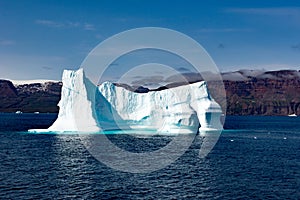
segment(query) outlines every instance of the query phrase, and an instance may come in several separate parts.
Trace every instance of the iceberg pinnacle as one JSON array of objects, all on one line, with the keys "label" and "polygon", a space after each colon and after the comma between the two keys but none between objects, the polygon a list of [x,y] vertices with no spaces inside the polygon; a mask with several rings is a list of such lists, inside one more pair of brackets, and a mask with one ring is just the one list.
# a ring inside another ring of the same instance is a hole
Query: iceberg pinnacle
[{"label": "iceberg pinnacle", "polygon": [[85,75],[82,68],[76,71],[68,70],[64,70],[62,79],[63,85],[61,95],[61,99],[58,105],[60,108],[57,120],[46,130],[55,132],[72,131],[94,132],[121,129],[146,130],[154,130],[160,133],[195,133],[208,130],[222,130],[222,125],[220,122],[221,108],[213,99],[210,95],[205,81],[158,91],[152,91],[145,93],[139,93],[133,92],[109,82],[105,82],[98,86],[94,85]]}]

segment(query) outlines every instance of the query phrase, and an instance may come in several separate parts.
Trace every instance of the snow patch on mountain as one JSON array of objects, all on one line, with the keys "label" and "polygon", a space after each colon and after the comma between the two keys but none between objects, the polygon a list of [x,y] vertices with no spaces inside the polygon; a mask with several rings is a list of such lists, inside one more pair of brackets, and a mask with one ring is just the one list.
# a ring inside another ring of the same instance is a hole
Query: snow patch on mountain
[{"label": "snow patch on mountain", "polygon": [[33,80],[10,80],[15,86],[22,85],[36,84],[37,83],[44,84],[48,82],[61,82],[57,80],[53,80],[39,79],[35,79]]}]

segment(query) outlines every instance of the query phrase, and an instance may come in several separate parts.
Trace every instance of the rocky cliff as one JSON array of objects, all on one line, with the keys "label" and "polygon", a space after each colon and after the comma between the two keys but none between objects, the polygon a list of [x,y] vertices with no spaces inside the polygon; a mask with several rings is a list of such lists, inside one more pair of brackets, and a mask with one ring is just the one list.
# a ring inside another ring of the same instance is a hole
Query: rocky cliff
[{"label": "rocky cliff", "polygon": [[13,85],[11,81],[5,80],[0,80],[0,112],[14,112],[18,111],[27,112],[51,112],[53,113],[58,112],[57,104],[60,98],[61,86],[63,85],[59,82],[54,82],[38,83],[18,85]]},{"label": "rocky cliff", "polygon": [[227,98],[227,114],[232,115],[284,115],[295,114],[300,115],[300,75],[299,71],[284,70],[280,71],[266,72],[258,76],[249,76],[244,80],[224,80]]}]

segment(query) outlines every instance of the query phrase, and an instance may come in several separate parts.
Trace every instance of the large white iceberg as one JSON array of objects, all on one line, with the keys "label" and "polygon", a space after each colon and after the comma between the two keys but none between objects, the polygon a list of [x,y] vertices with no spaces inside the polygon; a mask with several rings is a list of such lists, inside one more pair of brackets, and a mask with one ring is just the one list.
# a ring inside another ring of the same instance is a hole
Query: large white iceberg
[{"label": "large white iceberg", "polygon": [[[151,91],[147,93],[139,93],[133,92],[109,82],[105,82],[96,87],[89,79],[85,77],[83,69],[76,70],[78,71],[64,70],[62,79],[63,85],[61,95],[61,99],[58,105],[60,108],[57,120],[46,131],[62,132],[67,131],[94,132],[110,130],[153,130],[159,133],[195,133],[210,130],[222,130],[222,124],[220,123],[221,107],[213,100],[208,91],[207,85],[204,81],[191,84],[158,91]],[[34,130],[38,132],[43,130]]]}]

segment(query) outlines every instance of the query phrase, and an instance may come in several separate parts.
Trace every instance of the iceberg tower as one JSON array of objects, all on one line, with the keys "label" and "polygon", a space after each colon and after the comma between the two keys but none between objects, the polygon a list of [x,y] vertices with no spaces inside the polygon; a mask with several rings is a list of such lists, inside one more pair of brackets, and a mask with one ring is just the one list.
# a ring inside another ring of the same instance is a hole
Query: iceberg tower
[{"label": "iceberg tower", "polygon": [[94,132],[120,129],[125,130],[129,129],[138,130],[154,130],[159,133],[196,133],[199,131],[222,130],[222,124],[220,123],[221,107],[213,100],[208,91],[207,85],[204,81],[159,91],[151,91],[147,93],[138,93],[130,91],[122,87],[117,86],[110,82],[105,82],[96,87],[85,75],[83,69],[76,70],[78,71],[64,70],[62,79],[63,85],[61,95],[61,99],[58,105],[60,108],[57,120],[46,131],[62,132],[67,131]]}]

